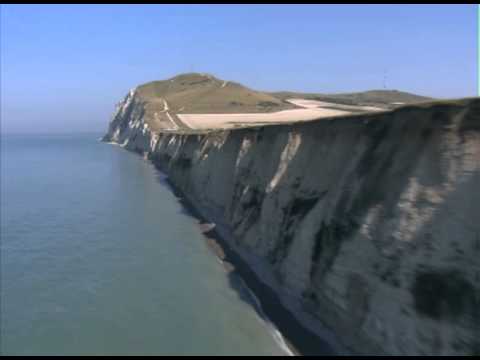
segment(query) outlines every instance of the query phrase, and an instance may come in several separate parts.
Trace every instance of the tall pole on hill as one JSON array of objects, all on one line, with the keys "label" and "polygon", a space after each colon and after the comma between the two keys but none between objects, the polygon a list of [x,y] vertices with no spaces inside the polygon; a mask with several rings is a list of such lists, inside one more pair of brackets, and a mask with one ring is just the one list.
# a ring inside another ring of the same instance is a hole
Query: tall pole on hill
[{"label": "tall pole on hill", "polygon": [[384,69],[383,80],[383,89],[386,90],[386,86],[387,74],[387,69]]}]

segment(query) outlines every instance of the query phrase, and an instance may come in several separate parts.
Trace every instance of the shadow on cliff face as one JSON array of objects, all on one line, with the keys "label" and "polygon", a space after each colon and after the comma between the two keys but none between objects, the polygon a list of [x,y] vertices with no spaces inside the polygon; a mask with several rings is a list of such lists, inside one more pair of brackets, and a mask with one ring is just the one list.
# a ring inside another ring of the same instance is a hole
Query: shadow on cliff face
[{"label": "shadow on cliff face", "polygon": [[[358,188],[355,192],[344,189],[329,211],[332,220],[319,219],[312,258],[312,262],[324,264],[311,271],[312,278],[318,273],[322,274],[327,270],[339,251],[343,240],[348,239],[358,228],[362,219],[369,209],[382,202],[397,203],[402,191],[408,184],[408,176],[399,177],[397,173],[390,171],[394,157],[401,151],[406,152],[407,161],[401,170],[407,175],[416,164],[415,155],[422,152],[425,143],[419,142],[406,149],[401,149],[401,144],[407,142],[419,125],[414,122],[401,122],[402,131],[397,132],[391,125],[389,115],[376,115],[375,119],[364,127],[358,119],[305,124],[300,129],[303,138],[292,157],[285,165],[283,175],[279,178],[274,190],[265,200],[274,202],[280,191],[289,191],[291,200],[278,214],[282,219],[275,246],[270,252],[269,259],[272,264],[281,262],[288,254],[297,230],[306,216],[318,205],[323,206],[323,201],[331,202],[331,194],[339,193],[334,188],[340,186],[335,179],[347,178],[358,179]],[[344,134],[344,138],[351,139],[358,137],[365,139],[365,147],[358,161],[353,168],[350,164],[353,158],[350,147],[343,145],[340,138],[336,139],[339,133]],[[312,146],[316,141],[325,142],[333,147],[345,149],[336,158],[345,161],[342,168],[335,165],[328,158],[327,151],[319,155]],[[315,176],[323,176],[322,171],[310,171],[309,167],[315,164],[320,168],[336,172],[334,176],[330,176],[333,181],[323,184],[324,188],[313,188],[306,192],[303,183],[315,184]],[[281,127],[269,131],[289,130]],[[345,169],[350,169],[351,173],[344,175]],[[327,248],[332,250],[328,254],[324,253]]]},{"label": "shadow on cliff face", "polygon": [[[389,223],[382,219],[378,225],[382,230],[375,234],[381,238],[372,238],[376,243],[380,244],[378,254],[370,265],[378,265],[373,273],[384,287],[391,287],[393,295],[401,288],[412,300],[408,302],[393,304],[389,307],[393,312],[397,306],[403,309],[411,307],[414,316],[402,312],[417,334],[415,341],[420,345],[413,344],[407,349],[397,345],[399,350],[408,354],[421,353],[442,355],[457,352],[463,354],[478,354],[480,349],[480,269],[478,259],[480,255],[480,228],[478,222],[480,195],[478,188],[480,181],[480,169],[477,161],[477,170],[464,172],[460,170],[441,198],[434,198],[435,202],[425,204],[426,200],[421,198],[433,188],[424,184],[424,190],[412,197],[404,215],[408,222],[397,221],[395,227],[388,230]],[[405,320],[397,323],[385,323],[393,334],[405,332]],[[392,319],[389,315],[370,308],[381,319]],[[389,254],[382,254],[382,249],[389,249]],[[316,283],[316,287],[321,289],[321,284]],[[401,234],[393,237],[392,232]],[[397,328],[401,323],[404,328]],[[399,205],[392,202],[391,206]],[[370,269],[366,268],[367,275]],[[404,191],[409,191],[407,186]]]},{"label": "shadow on cliff face", "polygon": [[[249,148],[242,156],[236,169],[232,198],[227,216],[237,239],[241,239],[248,233],[250,229],[258,224],[267,208],[266,212],[271,210],[276,193],[276,187],[285,182],[284,176],[290,172],[290,166],[295,163],[296,154],[302,143],[301,134],[286,127],[279,127],[267,126],[250,130],[243,138],[251,141]],[[272,229],[269,237],[277,239],[275,248],[270,249],[269,259],[275,259],[281,257],[288,248],[293,237],[292,230],[295,226],[291,223],[280,222],[279,229]],[[295,200],[288,212],[298,215],[300,213],[309,212],[305,208],[312,207],[316,201],[315,196],[307,196]],[[259,234],[259,238],[265,238],[265,234]],[[297,197],[293,191],[292,198]],[[277,216],[275,211],[272,217]]]},{"label": "shadow on cliff face", "polygon": [[166,174],[157,168],[157,180],[159,184],[166,187],[173,193],[177,200],[182,206],[181,206],[179,211],[181,214],[189,217],[198,222],[201,218],[201,215],[192,207],[184,197],[181,192],[171,181]]},{"label": "shadow on cliff face", "polygon": [[[334,355],[335,353],[328,343],[301,325],[291,313],[282,305],[274,291],[262,282],[251,269],[217,232],[214,228],[203,232],[206,239],[212,240],[221,247],[223,254],[222,260],[225,265],[230,286],[242,301],[253,307],[257,314],[268,324],[272,323],[280,332],[291,349],[296,353],[304,355]],[[210,224],[185,198],[177,188],[171,183],[166,175],[159,171],[157,177],[160,184],[169,188],[177,198],[182,207],[181,212],[199,223],[200,227]]]},{"label": "shadow on cliff face", "polygon": [[210,239],[214,239],[222,248],[225,255],[223,262],[234,265],[229,269],[228,278],[230,285],[237,293],[240,299],[254,308],[258,315],[267,323],[272,322],[284,337],[287,342],[294,351],[304,355],[335,355],[334,351],[328,343],[302,326],[290,312],[281,303],[278,297],[272,289],[261,281],[254,272],[226,242],[222,238],[214,229],[203,233]]},{"label": "shadow on cliff face", "polygon": [[[480,226],[478,222],[480,195],[478,188],[480,181],[480,162],[476,171],[470,173],[466,179],[455,183],[455,188],[451,190],[435,210],[432,217],[417,231],[417,235],[412,240],[411,248],[418,254],[423,254],[425,262],[418,263],[406,286],[411,295],[414,309],[419,318],[427,318],[433,320],[438,324],[445,324],[452,329],[454,336],[446,339],[440,327],[433,330],[432,338],[439,340],[428,339],[426,346],[431,346],[431,353],[442,355],[445,348],[454,350],[464,354],[476,355],[480,354],[480,265],[478,261],[480,254]],[[452,222],[448,227],[456,231],[452,231],[447,235],[430,232],[436,227],[446,221]],[[463,207],[461,212],[450,213],[449,207],[461,201]],[[435,262],[430,260],[438,250],[440,253],[443,246],[443,257]]]}]

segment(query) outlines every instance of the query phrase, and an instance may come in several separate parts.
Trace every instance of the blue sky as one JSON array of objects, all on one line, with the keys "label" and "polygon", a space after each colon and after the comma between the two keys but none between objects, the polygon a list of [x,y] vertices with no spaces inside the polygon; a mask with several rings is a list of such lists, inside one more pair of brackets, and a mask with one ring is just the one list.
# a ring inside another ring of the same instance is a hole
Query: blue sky
[{"label": "blue sky", "polygon": [[387,87],[436,97],[461,97],[477,95],[477,5],[369,5],[365,6],[333,5],[234,6],[152,5],[74,5],[65,6],[1,5],[1,128],[3,132],[37,132],[104,131],[116,103],[133,87],[143,82],[170,77],[182,72],[210,72],[221,78],[237,81],[259,90],[289,90],[311,92],[347,92],[382,88],[385,68],[387,72]]}]

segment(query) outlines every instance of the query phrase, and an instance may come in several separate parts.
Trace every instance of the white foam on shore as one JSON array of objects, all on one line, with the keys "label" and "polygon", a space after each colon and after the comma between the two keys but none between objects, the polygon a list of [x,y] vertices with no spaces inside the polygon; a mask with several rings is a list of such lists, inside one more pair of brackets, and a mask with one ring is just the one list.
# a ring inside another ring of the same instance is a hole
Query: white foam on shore
[{"label": "white foam on shore", "polygon": [[[287,344],[283,336],[264,312],[260,302],[256,295],[254,293],[247,285],[241,276],[237,275],[243,287],[248,293],[255,303],[254,309],[257,316],[258,320],[265,324],[270,332],[275,341],[285,353],[288,356],[296,356],[296,355]],[[225,261],[220,258],[215,252],[213,252],[217,261],[225,268]]]},{"label": "white foam on shore", "polygon": [[283,336],[279,330],[275,326],[272,322],[266,315],[263,310],[263,309],[259,300],[253,292],[247,285],[243,279],[239,276],[241,282],[243,286],[248,292],[251,297],[255,302],[257,311],[260,313],[261,317],[259,315],[259,320],[265,323],[269,329],[272,335],[275,340],[280,346],[285,353],[289,356],[295,356],[295,354],[290,348],[285,341]]},{"label": "white foam on shore", "polygon": [[104,143],[112,145],[118,146],[122,147],[120,146],[122,145],[116,142],[112,142],[114,141],[110,142],[104,142]]}]

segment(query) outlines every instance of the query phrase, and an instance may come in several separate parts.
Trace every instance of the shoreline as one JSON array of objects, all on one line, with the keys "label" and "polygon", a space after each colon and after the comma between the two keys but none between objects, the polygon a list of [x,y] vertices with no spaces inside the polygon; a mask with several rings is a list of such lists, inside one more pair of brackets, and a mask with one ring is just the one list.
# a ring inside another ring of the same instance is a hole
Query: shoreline
[{"label": "shoreline", "polygon": [[156,169],[167,177],[163,181],[175,195],[187,214],[196,220],[208,246],[217,258],[224,265],[227,272],[237,276],[244,285],[246,289],[252,293],[258,304],[249,301],[259,316],[280,333],[283,341],[293,355],[322,356],[343,355],[334,351],[334,347],[321,337],[305,327],[281,302],[279,297],[272,288],[263,282],[253,270],[228,243],[217,230],[215,226],[211,226],[212,222],[205,218],[195,207],[175,184],[174,185],[166,173],[162,170],[160,165],[152,161]]},{"label": "shoreline", "polygon": [[229,277],[236,277],[235,282],[238,282],[238,286],[234,286],[231,281],[230,286],[234,288],[234,290],[238,292],[240,297],[247,296],[246,302],[251,306],[267,327],[269,327],[273,337],[285,351],[287,356],[294,356],[303,355],[287,340],[282,334],[271,320],[265,313],[260,301],[252,290],[248,286],[236,269],[236,268],[230,261],[223,248],[219,243],[217,239],[213,237],[208,233],[212,230],[203,231],[202,228],[204,224],[197,218],[192,215],[194,214],[188,214],[198,220],[198,225],[205,238],[207,246],[209,249],[217,258],[224,268]]}]

